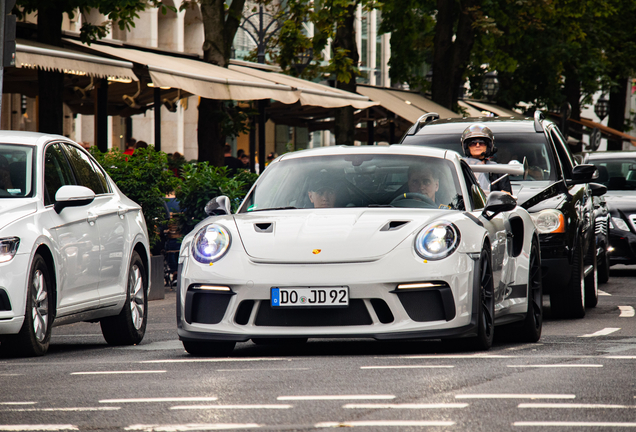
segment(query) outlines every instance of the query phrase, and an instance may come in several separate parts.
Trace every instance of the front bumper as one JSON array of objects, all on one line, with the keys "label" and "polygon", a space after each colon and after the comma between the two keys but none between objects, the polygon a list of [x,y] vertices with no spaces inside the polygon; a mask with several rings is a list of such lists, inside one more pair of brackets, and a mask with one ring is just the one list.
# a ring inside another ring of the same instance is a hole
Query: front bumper
[{"label": "front bumper", "polygon": [[570,251],[566,244],[564,234],[540,234],[539,238],[540,242],[543,291],[547,294],[557,289],[567,286],[571,276],[571,268]]},{"label": "front bumper", "polygon": [[30,262],[30,256],[27,254],[16,254],[10,262],[0,264],[0,290],[4,291],[2,295],[3,300],[0,307],[0,334],[17,334],[20,330],[24,321],[24,317],[26,308],[26,294],[27,290],[26,286],[28,269]]},{"label": "front bumper", "polygon": [[632,264],[636,264],[636,234],[614,228],[610,228],[609,239],[611,250],[609,254],[610,261],[610,265],[621,264],[631,265]]},{"label": "front bumper", "polygon": [[[179,339],[188,341],[213,340],[245,341],[254,338],[308,337],[313,338],[342,338],[355,337],[381,339],[444,338],[471,336],[478,334],[473,291],[477,275],[475,262],[468,254],[456,253],[442,261],[425,263],[421,260],[386,257],[376,261],[363,263],[302,265],[264,264],[243,259],[238,266],[227,266],[228,272],[216,263],[211,268],[187,259],[179,268],[177,313]],[[278,309],[270,307],[270,288],[293,287],[348,286],[350,303],[349,308]],[[447,287],[395,292],[398,284],[432,281],[440,282]],[[231,292],[200,292],[193,288],[200,284],[211,284],[229,287]]]}]

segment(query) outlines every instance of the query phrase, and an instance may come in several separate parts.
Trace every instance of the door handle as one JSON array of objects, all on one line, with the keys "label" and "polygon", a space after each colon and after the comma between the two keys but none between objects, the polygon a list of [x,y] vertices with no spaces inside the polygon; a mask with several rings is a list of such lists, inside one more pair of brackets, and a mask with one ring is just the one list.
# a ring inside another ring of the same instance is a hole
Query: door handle
[{"label": "door handle", "polygon": [[118,216],[122,219],[124,219],[124,215],[126,214],[128,210],[127,209],[123,207],[119,207],[117,212]]},{"label": "door handle", "polygon": [[96,220],[97,220],[98,216],[96,214],[88,212],[87,220],[90,226],[94,225]]}]

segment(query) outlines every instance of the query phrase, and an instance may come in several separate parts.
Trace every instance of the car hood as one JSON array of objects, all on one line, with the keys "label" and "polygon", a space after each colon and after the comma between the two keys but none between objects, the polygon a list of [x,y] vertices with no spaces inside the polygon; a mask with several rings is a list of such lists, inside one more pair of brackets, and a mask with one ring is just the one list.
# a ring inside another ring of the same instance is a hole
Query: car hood
[{"label": "car hood", "polygon": [[234,215],[234,219],[242,242],[247,254],[257,261],[293,263],[339,263],[373,261],[387,254],[413,233],[429,221],[449,212],[445,210],[373,209],[347,209],[296,210],[272,211]]},{"label": "car hood", "polygon": [[[37,208],[37,205],[35,201],[15,198],[7,198],[5,199],[0,199],[0,230],[4,228],[11,223],[25,216],[36,212]],[[14,233],[18,235],[20,233]]]},{"label": "car hood", "polygon": [[524,182],[512,182],[513,195],[516,196],[519,206],[526,208],[530,212],[538,211],[544,208],[558,208],[561,202],[564,198],[560,190],[560,184],[543,181],[528,181]]},{"label": "car hood", "polygon": [[603,196],[603,197],[609,208],[618,210],[625,213],[627,215],[631,214],[636,213],[636,194],[624,194],[619,191],[610,191]]}]

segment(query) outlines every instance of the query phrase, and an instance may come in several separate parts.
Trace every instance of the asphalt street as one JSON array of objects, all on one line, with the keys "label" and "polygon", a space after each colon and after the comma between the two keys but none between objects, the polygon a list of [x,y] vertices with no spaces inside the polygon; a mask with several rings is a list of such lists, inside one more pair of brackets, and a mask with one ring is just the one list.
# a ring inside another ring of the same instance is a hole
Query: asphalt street
[{"label": "asphalt street", "polygon": [[518,344],[499,337],[489,352],[466,351],[434,341],[313,340],[298,346],[258,346],[250,342],[238,344],[231,358],[197,358],[186,354],[176,335],[175,292],[167,290],[165,299],[149,302],[149,326],[142,344],[132,347],[110,347],[105,343],[98,324],[82,323],[54,328],[51,347],[46,357],[22,359],[0,358],[0,431],[53,430],[116,431],[262,430],[291,431],[328,430],[343,426],[367,431],[457,431],[636,430],[636,288],[636,267],[613,266],[609,283],[600,286],[602,291],[598,306],[580,320],[553,320],[547,307],[542,339],[537,344]]}]

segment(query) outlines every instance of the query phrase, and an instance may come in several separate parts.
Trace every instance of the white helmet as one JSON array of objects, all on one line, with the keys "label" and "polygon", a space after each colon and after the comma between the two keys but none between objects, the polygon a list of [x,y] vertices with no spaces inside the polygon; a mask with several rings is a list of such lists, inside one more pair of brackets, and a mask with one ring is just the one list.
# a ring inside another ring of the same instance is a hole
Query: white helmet
[{"label": "white helmet", "polygon": [[497,150],[494,146],[494,137],[492,131],[488,127],[483,124],[476,123],[466,128],[463,133],[461,139],[462,146],[465,156],[471,157],[471,154],[467,145],[473,140],[478,139],[485,141],[487,148],[485,153],[485,157],[490,157],[494,155]]}]

